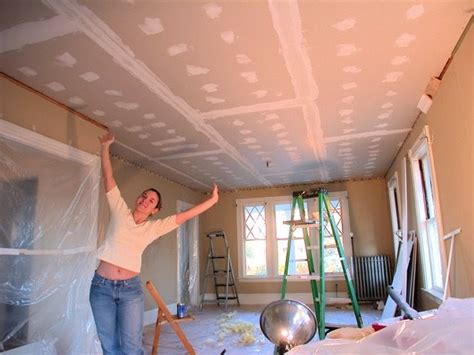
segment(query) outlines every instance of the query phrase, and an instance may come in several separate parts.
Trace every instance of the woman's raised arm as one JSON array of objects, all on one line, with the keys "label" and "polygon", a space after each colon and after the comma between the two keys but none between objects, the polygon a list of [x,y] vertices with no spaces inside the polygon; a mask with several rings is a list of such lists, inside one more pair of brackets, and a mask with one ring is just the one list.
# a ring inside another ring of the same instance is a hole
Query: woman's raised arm
[{"label": "woman's raised arm", "polygon": [[116,185],[115,178],[114,180],[110,156],[110,145],[114,142],[115,138],[112,132],[108,132],[98,138],[101,144],[101,162],[104,185],[106,193],[113,189]]},{"label": "woman's raised arm", "polygon": [[176,214],[176,223],[179,225],[207,210],[208,209],[218,202],[218,188],[214,183],[212,192],[210,198],[191,208],[183,212]]}]

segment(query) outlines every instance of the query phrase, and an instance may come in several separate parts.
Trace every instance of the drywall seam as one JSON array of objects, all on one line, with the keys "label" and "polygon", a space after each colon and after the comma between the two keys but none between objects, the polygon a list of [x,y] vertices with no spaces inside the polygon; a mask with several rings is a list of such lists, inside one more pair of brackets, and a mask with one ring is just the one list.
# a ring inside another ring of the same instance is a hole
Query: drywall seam
[{"label": "drywall seam", "polygon": [[265,112],[285,109],[298,108],[302,106],[305,101],[297,98],[296,99],[292,99],[275,102],[261,103],[253,105],[245,106],[234,107],[229,109],[225,109],[209,111],[201,114],[201,118],[205,120],[212,120],[224,117],[241,115],[246,114],[258,112]]},{"label": "drywall seam", "polygon": [[45,20],[23,23],[0,32],[0,38],[2,38],[2,45],[0,48],[0,53],[21,49],[25,46],[42,42],[59,37],[78,31],[78,29],[74,22],[72,22],[65,16],[59,15]]},{"label": "drywall seam", "polygon": [[227,141],[212,127],[206,124],[195,110],[191,107],[181,98],[174,95],[168,87],[142,62],[135,58],[134,54],[129,47],[125,45],[115,32],[112,31],[106,24],[87,8],[76,3],[76,1],[65,1],[43,0],[44,3],[61,15],[68,17],[71,21],[76,22],[78,28],[87,36],[107,53],[113,57],[115,62],[134,77],[143,83],[152,92],[184,116],[187,121],[195,128],[195,130],[202,133],[221,148],[244,169],[246,170],[261,183],[266,186],[271,186],[270,182],[258,173],[258,172],[247,160],[241,156],[235,148]]},{"label": "drywall seam", "polygon": [[327,154],[323,141],[323,133],[321,127],[321,121],[318,108],[315,102],[319,95],[319,90],[317,85],[313,78],[311,62],[304,44],[304,39],[302,35],[302,27],[298,4],[297,1],[285,2],[269,0],[268,5],[272,18],[273,26],[279,38],[280,43],[288,72],[292,82],[295,92],[297,98],[306,98],[306,103],[303,107],[303,115],[307,130],[308,141],[318,162],[321,180],[325,181],[329,180],[327,169],[325,165]]},{"label": "drywall seam", "polygon": [[411,131],[411,129],[397,129],[395,130],[382,130],[352,134],[346,134],[348,135],[329,137],[324,139],[324,143],[332,143],[349,140],[366,138],[375,137],[385,136],[397,134],[407,133]]},{"label": "drywall seam", "polygon": [[211,151],[206,151],[187,153],[181,153],[160,157],[152,158],[157,161],[170,160],[200,156],[214,155],[218,154],[222,154],[225,152],[222,150],[209,150]]}]

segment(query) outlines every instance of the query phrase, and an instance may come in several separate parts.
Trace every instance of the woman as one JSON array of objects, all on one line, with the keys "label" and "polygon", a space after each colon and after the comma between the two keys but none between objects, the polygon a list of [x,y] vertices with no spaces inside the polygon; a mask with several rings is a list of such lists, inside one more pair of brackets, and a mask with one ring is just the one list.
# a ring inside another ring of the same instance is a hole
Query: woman
[{"label": "woman", "polygon": [[145,247],[161,236],[175,229],[181,224],[207,210],[218,201],[218,190],[215,184],[210,198],[188,210],[163,219],[153,220],[147,220],[161,209],[161,197],[158,191],[154,189],[145,190],[141,195],[137,197],[133,211],[129,209],[122,197],[114,179],[111,165],[109,149],[114,140],[114,135],[109,132],[99,138],[101,145],[101,157],[103,178],[107,198],[111,214],[105,242],[99,250],[100,263],[93,278],[90,291],[90,300],[96,324],[98,334],[104,354],[143,354],[142,339],[143,325],[144,297],[139,276],[141,265],[141,256]]}]

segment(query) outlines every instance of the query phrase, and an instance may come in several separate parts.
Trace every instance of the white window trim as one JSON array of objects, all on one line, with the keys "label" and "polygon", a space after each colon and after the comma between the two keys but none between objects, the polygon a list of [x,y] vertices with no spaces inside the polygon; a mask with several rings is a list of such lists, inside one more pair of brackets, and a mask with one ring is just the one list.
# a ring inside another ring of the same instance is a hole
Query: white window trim
[{"label": "white window trim", "polygon": [[[390,210],[392,230],[392,238],[394,243],[394,247],[395,257],[397,254],[398,248],[398,244],[399,236],[401,236],[402,230],[402,225],[401,227],[402,220],[401,201],[400,196],[400,192],[398,172],[396,170],[389,180],[387,184],[389,197]],[[395,191],[398,204],[395,204],[395,200],[393,198],[393,191]],[[396,228],[397,218],[396,212],[398,215],[398,220],[400,224],[398,229]]]},{"label": "white window trim", "polygon": [[[280,202],[292,202],[292,195],[285,195],[283,196],[277,196],[257,198],[236,199],[236,205],[238,248],[238,280],[248,282],[282,282],[282,276],[275,276],[278,262],[277,258],[272,258],[272,253],[275,247],[276,238],[271,238],[267,239],[267,254],[266,252],[268,276],[249,276],[245,275],[245,261],[242,242],[243,234],[243,211],[242,206],[248,204],[259,203],[266,206],[269,204],[273,205]],[[352,248],[350,218],[349,213],[343,213],[342,220],[344,226],[344,233],[340,236],[343,241],[345,255],[347,260],[350,260],[353,254]],[[347,191],[338,191],[334,192],[328,192],[328,197],[331,198],[337,197],[342,199],[344,204],[343,209],[347,211],[348,207],[348,195]],[[266,225],[270,225],[274,226],[274,217],[272,209],[265,208],[265,213]],[[343,280],[345,276],[341,273],[326,273],[326,280]],[[314,203],[313,210],[318,211],[318,198],[306,201]],[[304,280],[287,280],[290,282],[308,282]],[[348,263],[351,272],[352,274],[351,264],[349,261]],[[267,233],[273,233],[267,229]]]},{"label": "white window trim", "polygon": [[[419,194],[416,189],[416,184],[419,177],[419,172],[417,168],[417,162],[422,155],[426,153],[430,168],[430,174],[432,186],[433,202],[436,218],[441,261],[442,277],[442,284],[444,285],[445,281],[447,264],[446,259],[446,252],[444,243],[442,238],[444,234],[438,190],[432,150],[432,143],[428,126],[426,124],[422,131],[408,152],[409,159],[411,164],[412,180],[414,194]],[[443,290],[431,287],[431,280],[428,280],[428,275],[425,266],[425,261],[422,262],[423,272],[423,276],[424,291],[432,295],[435,299],[439,299],[439,295],[443,293]],[[419,236],[422,227],[420,221],[420,213],[417,201],[420,197],[415,195],[415,210],[417,222],[418,234]],[[421,245],[423,241],[420,241],[420,247],[425,247]]]}]

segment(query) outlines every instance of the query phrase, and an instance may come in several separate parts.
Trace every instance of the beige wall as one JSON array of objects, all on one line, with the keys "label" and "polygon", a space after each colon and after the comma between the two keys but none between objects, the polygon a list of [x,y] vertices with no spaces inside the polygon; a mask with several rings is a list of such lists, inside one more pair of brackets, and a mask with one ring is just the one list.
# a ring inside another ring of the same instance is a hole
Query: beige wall
[{"label": "beige wall", "polygon": [[[389,216],[388,198],[385,179],[374,179],[370,180],[325,184],[324,187],[330,191],[348,191],[351,230],[354,234],[354,247],[356,255],[377,255],[384,254],[393,256],[393,246]],[[236,208],[236,199],[275,196],[291,196],[292,192],[302,190],[306,186],[291,186],[293,187],[272,188],[222,193],[217,205],[202,216],[201,233],[201,271],[204,268],[207,254],[207,241],[205,236],[209,231],[221,230],[225,231],[227,235],[234,267],[236,274],[238,269],[238,250]],[[263,282],[259,283],[239,281],[237,285],[240,294],[280,293],[280,282]],[[287,288],[287,293],[300,292],[310,292],[309,283],[293,282]],[[334,290],[335,282],[331,282],[327,288],[329,292]],[[345,281],[338,281],[338,290],[343,287]],[[317,188],[317,185],[311,185],[310,188]],[[214,292],[208,288],[207,292]]]},{"label": "beige wall", "polygon": [[[473,89],[474,77],[474,29],[471,25],[444,77],[440,88],[433,101],[432,107],[426,115],[421,115],[412,132],[399,153],[394,164],[387,175],[387,179],[396,171],[400,172],[401,161],[415,141],[424,126],[428,125],[431,133],[433,157],[439,194],[442,221],[444,232],[447,233],[457,228],[462,228],[462,233],[456,238],[454,254],[454,261],[451,272],[453,296],[461,298],[474,296],[474,282],[473,278],[474,262],[472,255],[474,248],[473,228],[474,212],[474,150],[473,129],[474,115],[473,111],[474,93]],[[413,195],[411,188],[412,178],[408,175],[409,226],[415,228],[416,222],[414,214]],[[427,309],[436,306],[426,293],[418,290],[417,305],[419,309]],[[449,252],[449,246],[446,242],[445,249]],[[419,270],[418,279],[422,277],[421,270]]]},{"label": "beige wall", "polygon": [[[100,150],[97,137],[103,133],[103,129],[79,117],[72,112],[1,76],[0,81],[0,90],[2,119],[87,152],[95,154]],[[133,204],[137,195],[149,187],[155,187],[161,192],[163,200],[163,208],[157,216],[165,216],[175,213],[178,199],[194,204],[202,199],[204,195],[164,179],[117,159],[112,159],[114,174],[123,196],[129,205]],[[177,249],[176,230],[154,242],[146,250],[143,256],[142,271],[141,276],[143,282],[151,279],[167,303],[176,302],[177,292]],[[146,310],[156,308],[150,296],[146,293]],[[101,211],[101,216],[105,221],[108,216],[107,211]],[[101,206],[104,206],[104,199],[101,195]],[[102,232],[105,223],[99,228]]]}]

